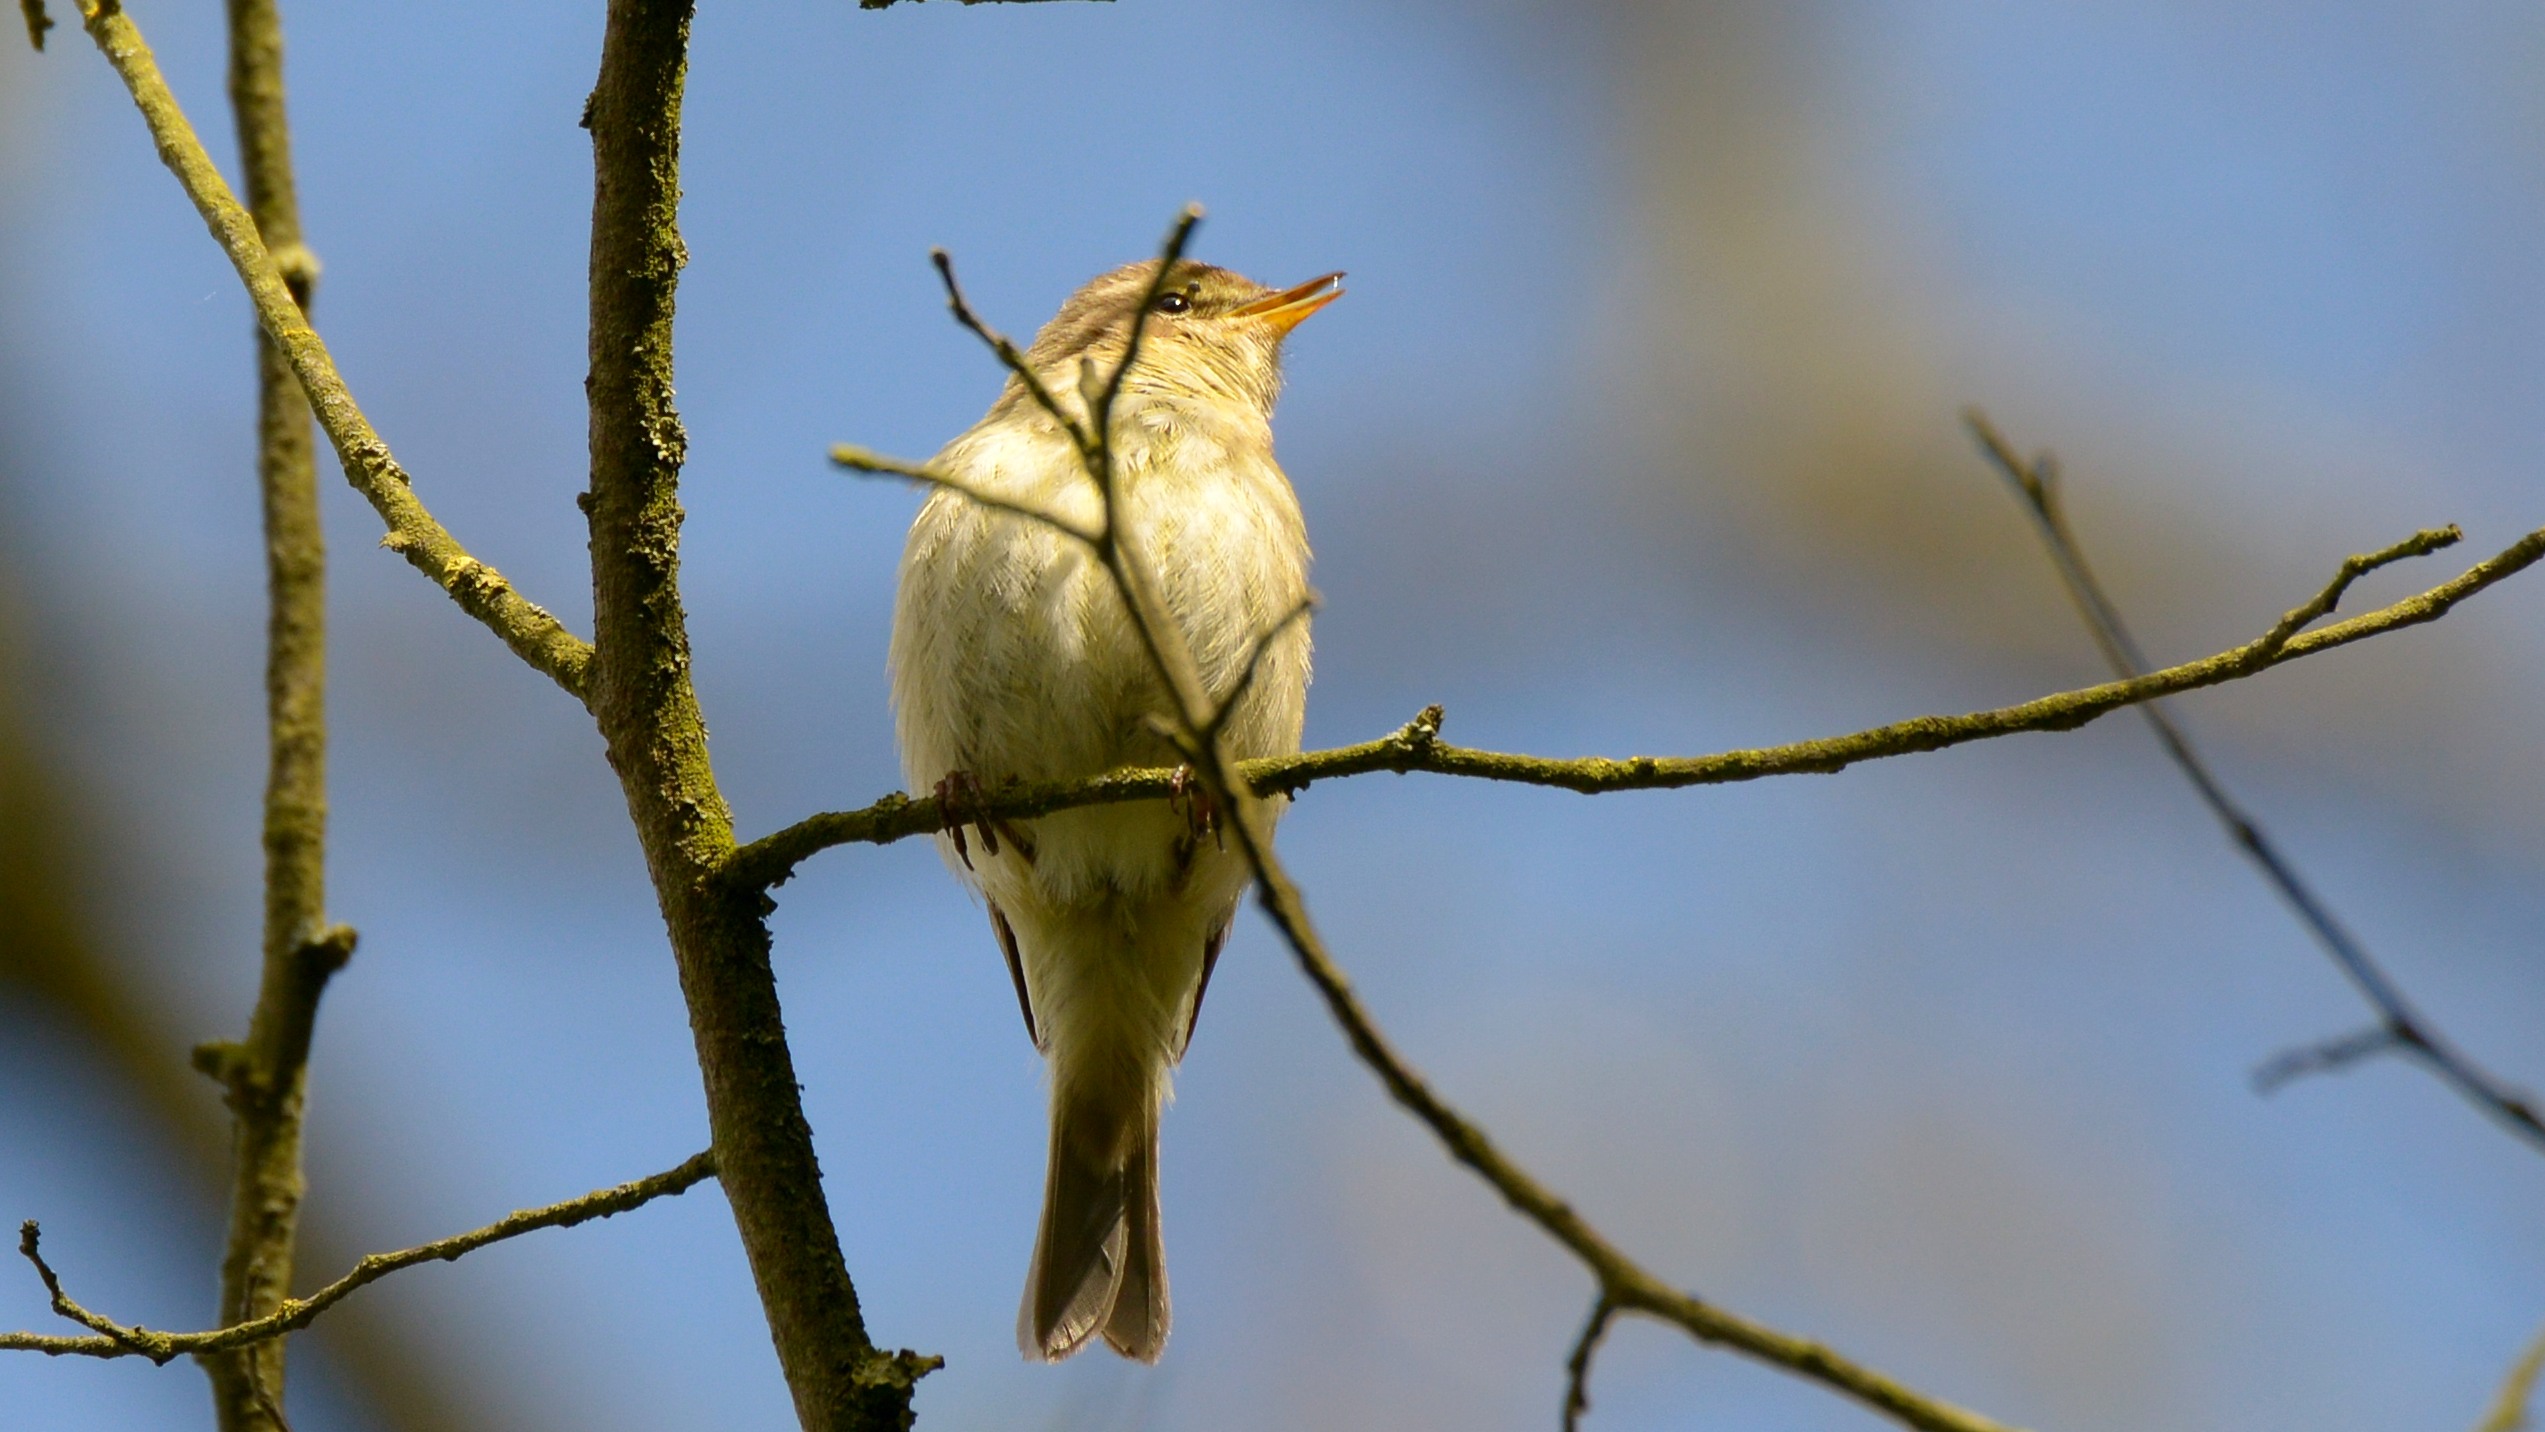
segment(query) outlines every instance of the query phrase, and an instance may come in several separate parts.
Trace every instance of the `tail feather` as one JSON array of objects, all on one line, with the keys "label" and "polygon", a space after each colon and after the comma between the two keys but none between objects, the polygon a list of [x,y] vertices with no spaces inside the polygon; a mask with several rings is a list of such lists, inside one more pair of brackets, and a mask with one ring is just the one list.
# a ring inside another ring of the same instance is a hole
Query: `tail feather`
[{"label": "tail feather", "polygon": [[1153,1100],[1146,1109],[1123,1111],[1064,1096],[1056,1098],[1044,1209],[1019,1320],[1019,1346],[1029,1360],[1058,1363],[1080,1351],[1098,1332],[1122,1355],[1154,1363],[1164,1346],[1169,1318],[1157,1197],[1157,1111]]},{"label": "tail feather", "polygon": [[1154,1119],[1125,1162],[1123,1270],[1119,1288],[1104,1329],[1105,1341],[1117,1354],[1145,1363],[1156,1363],[1163,1351],[1170,1325],[1170,1305],[1164,1258],[1158,1189],[1158,1146]]}]

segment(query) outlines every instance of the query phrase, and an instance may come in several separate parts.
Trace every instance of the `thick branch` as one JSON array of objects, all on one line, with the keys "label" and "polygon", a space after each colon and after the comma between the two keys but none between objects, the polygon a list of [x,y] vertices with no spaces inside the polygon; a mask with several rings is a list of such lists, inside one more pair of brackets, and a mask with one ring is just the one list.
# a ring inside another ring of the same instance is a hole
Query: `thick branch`
[{"label": "thick branch", "polygon": [[85,27],[129,89],[169,170],[176,176],[246,285],[259,322],[296,374],[352,485],[368,500],[389,528],[381,544],[400,553],[527,662],[579,697],[591,649],[544,610],[525,599],[494,569],[472,558],[415,497],[407,475],[352,399],[323,342],[305,320],[276,255],[267,250],[248,211],[234,198],[163,79],[149,48],[118,0],[79,0]]},{"label": "thick branch", "polygon": [[[1692,757],[1550,758],[1466,748],[1439,741],[1436,711],[1383,738],[1357,745],[1242,762],[1239,773],[1258,791],[1294,794],[1317,782],[1374,772],[1422,772],[1556,787],[1586,793],[1724,784],[1784,775],[1833,773],[1863,761],[1927,752],[2018,733],[2072,729],[2129,705],[2255,675],[2276,665],[2437,618],[2457,603],[2545,557],[2545,531],[2538,531],[2442,585],[2339,624],[2279,639],[2270,634],[2225,652],[2140,676],[1963,715],[1920,717],[1837,737]],[[888,842],[947,828],[937,804],[894,793],[860,810],[819,814],[742,847],[727,870],[729,880],[761,889],[782,882],[802,860],[833,845]],[[1020,820],[1078,806],[1167,797],[1174,772],[1153,768],[1120,770],[1077,783],[1010,786],[984,792],[975,810],[986,818]]]},{"label": "thick branch", "polygon": [[[2255,1087],[2266,1092],[2294,1078],[2340,1068],[2360,1058],[2391,1051],[2415,1056],[2467,1100],[2533,1146],[2545,1149],[2545,1125],[2532,1098],[2477,1064],[2453,1045],[2407,998],[2404,992],[2251,815],[2233,798],[2162,702],[2152,701],[2139,708],[2164,749],[2235,843],[2247,853],[2323,949],[2380,1017],[2376,1028],[2279,1054],[2255,1072]],[[2054,460],[2046,454],[2028,463],[1977,409],[1964,413],[1976,442],[2021,498],[2106,663],[2125,680],[2145,670],[2149,663],[2089,564],[2065,516]],[[2419,534],[2380,552],[2350,558],[2317,600],[2288,614],[2273,635],[2289,636],[2332,610],[2352,580],[2385,564],[2434,551],[2459,539],[2454,527]]]},{"label": "thick branch", "polygon": [[268,1316],[208,1331],[171,1333],[118,1324],[77,1304],[62,1288],[58,1278],[40,1255],[37,1223],[28,1220],[21,1228],[20,1252],[34,1264],[58,1314],[96,1330],[94,1337],[58,1336],[22,1332],[0,1333],[0,1349],[107,1358],[144,1356],[161,1365],[182,1355],[223,1352],[268,1342],[304,1328],[352,1292],[391,1273],[429,1261],[450,1261],[488,1245],[545,1228],[564,1228],[625,1212],[658,1198],[680,1193],[716,1172],[715,1154],[708,1150],[665,1172],[551,1205],[518,1211],[476,1230],[400,1251],[365,1256],[354,1268],[307,1299],[284,1299]]},{"label": "thick branch", "polygon": [[679,472],[686,441],[672,397],[674,300],[685,253],[677,227],[679,139],[690,0],[611,0],[598,81],[586,109],[596,175],[590,266],[590,529],[596,644],[588,695],[650,869],[688,1006],[722,1180],[801,1424],[810,1432],[871,1432],[908,1426],[913,1385],[938,1359],[880,1352],[869,1339],[832,1222],[783,1026],[761,898],[711,879],[733,853],[730,816],[716,784],[694,687],[678,581]]},{"label": "thick branch", "polygon": [[[258,473],[267,556],[269,596],[267,683],[269,762],[264,811],[265,903],[260,987],[244,1043],[205,1050],[226,1091],[234,1123],[231,1201],[217,1314],[224,1326],[268,1317],[290,1295],[304,1189],[302,1148],[308,1053],[318,1004],[327,982],[353,952],[354,931],[327,925],[325,910],[325,564],[310,410],[299,381],[272,340],[259,331],[255,339],[259,400]],[[265,250],[276,257],[297,308],[307,311],[318,267],[302,240],[283,83],[281,20],[273,0],[229,0],[229,86],[249,201]],[[280,1432],[286,1344],[277,1338],[206,1361],[221,1432]]]}]

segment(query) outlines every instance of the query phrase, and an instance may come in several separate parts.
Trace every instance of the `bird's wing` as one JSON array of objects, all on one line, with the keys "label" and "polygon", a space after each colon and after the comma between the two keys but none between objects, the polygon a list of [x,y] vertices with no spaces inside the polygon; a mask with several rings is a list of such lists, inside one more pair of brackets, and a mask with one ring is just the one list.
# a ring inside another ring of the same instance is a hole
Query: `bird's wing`
[{"label": "bird's wing", "polygon": [[1233,901],[1229,908],[1218,920],[1205,940],[1201,973],[1196,985],[1182,1040],[1177,1047],[1176,1057],[1179,1062],[1190,1043],[1197,1025],[1202,1002],[1224,943],[1233,923],[1236,905]]},{"label": "bird's wing", "polygon": [[1022,964],[1022,958],[1017,938],[1005,914],[995,901],[989,901],[988,908],[994,931],[1005,957],[1029,1037],[1039,1050],[1048,1050],[1034,1013]]}]

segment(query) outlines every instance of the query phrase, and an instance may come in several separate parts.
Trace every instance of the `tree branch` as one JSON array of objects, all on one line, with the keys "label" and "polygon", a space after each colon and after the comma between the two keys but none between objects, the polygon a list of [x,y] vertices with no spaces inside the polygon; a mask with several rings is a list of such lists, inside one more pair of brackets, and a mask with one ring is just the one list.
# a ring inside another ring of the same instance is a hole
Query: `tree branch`
[{"label": "tree branch", "polygon": [[673,1169],[552,1205],[522,1210],[475,1230],[403,1250],[366,1256],[349,1272],[306,1299],[283,1299],[269,1315],[208,1331],[172,1333],[119,1324],[78,1304],[65,1293],[56,1274],[39,1254],[39,1226],[31,1219],[21,1227],[20,1252],[34,1265],[58,1314],[93,1329],[95,1337],[59,1336],[22,1332],[0,1333],[0,1349],[107,1358],[142,1356],[162,1365],[179,1356],[230,1351],[275,1340],[302,1329],[357,1289],[395,1272],[427,1261],[452,1261],[479,1248],[541,1229],[569,1227],[628,1211],[658,1198],[679,1194],[717,1172],[713,1150],[692,1157]]},{"label": "tree branch", "polygon": [[[264,812],[265,900],[261,983],[244,1042],[199,1049],[198,1061],[224,1085],[234,1124],[231,1197],[217,1317],[226,1326],[270,1315],[290,1294],[305,1187],[302,1150],[308,1054],[318,1005],[327,982],[354,952],[355,931],[326,920],[325,546],[320,520],[310,408],[299,382],[273,341],[259,330],[254,343],[258,378],[259,479],[269,585],[267,688],[269,763]],[[281,21],[274,0],[228,0],[229,86],[250,207],[263,245],[276,259],[297,309],[307,312],[318,267],[302,240],[283,83]],[[288,1432],[280,1415],[287,1345],[275,1339],[205,1360],[221,1432]]]},{"label": "tree branch", "polygon": [[914,1382],[940,1360],[878,1350],[870,1340],[831,1217],[784,1030],[761,895],[724,889],[712,877],[734,851],[730,815],[715,780],[695,689],[678,579],[679,474],[687,443],[673,399],[673,326],[678,275],[686,254],[677,226],[680,127],[691,0],[610,0],[599,75],[584,115],[594,146],[595,190],[590,265],[590,527],[596,642],[588,695],[651,873],[687,1003],[721,1178],[801,1425],[810,1432],[879,1432],[908,1426]]},{"label": "tree branch", "polygon": [[[2376,1027],[2276,1055],[2253,1074],[2254,1084],[2265,1094],[2297,1077],[2331,1071],[2388,1050],[2413,1055],[2481,1111],[2533,1146],[2545,1150],[2545,1125],[2531,1096],[2495,1076],[2461,1052],[2413,1006],[2401,989],[2246,810],[2234,800],[2163,703],[2151,701],[2139,707],[2164,749],[2235,843],[2246,852],[2321,947],[2380,1017]],[[2137,676],[2149,663],[2086,560],[2061,503],[2055,460],[2046,454],[2028,463],[1978,409],[1963,414],[1979,448],[2014,488],[2047,546],[2059,574],[2108,665],[2125,680]],[[2351,582],[2376,568],[2455,543],[2461,534],[2453,527],[2424,532],[2377,553],[2351,557],[2316,600],[2289,613],[2264,640],[2285,639],[2333,610]]]},{"label": "tree branch", "polygon": [[268,251],[250,214],[235,199],[167,86],[146,43],[118,0],[78,0],[86,30],[125,83],[152,134],[162,160],[175,175],[247,287],[261,326],[300,381],[350,483],[373,507],[389,529],[381,541],[444,589],[460,607],[499,636],[518,656],[580,698],[591,649],[544,610],[525,599],[494,569],[470,556],[413,495],[409,478],[352,398],[322,340],[306,322],[276,255]]},{"label": "tree branch", "polygon": [[1562,1432],[1577,1432],[1581,1418],[1590,1408],[1588,1387],[1594,1358],[1619,1310],[1604,1288],[1594,1302],[1593,1307],[1566,1363],[1567,1381],[1560,1424]]},{"label": "tree branch", "polygon": [[832,464],[862,475],[905,478],[925,486],[953,491],[986,508],[1008,513],[1052,528],[1076,540],[1092,546],[1104,540],[1101,533],[1080,526],[1061,515],[1036,506],[994,494],[941,470],[891,458],[851,444],[836,444],[828,453]]},{"label": "tree branch", "polygon": [[[1294,794],[1318,782],[1381,771],[1430,773],[1562,788],[1587,794],[1733,783],[1784,775],[1834,773],[1859,762],[1927,752],[2018,733],[2073,729],[2126,706],[2255,675],[2280,664],[2440,617],[2453,605],[2545,558],[2545,531],[2538,531],[2444,584],[2330,627],[2279,638],[2280,627],[2242,646],[2149,674],[1963,715],[1918,717],[1842,736],[1691,757],[1553,758],[1481,750],[1441,742],[1437,707],[1389,736],[1356,745],[1241,762],[1240,772],[1258,791]],[[895,793],[859,810],[818,814],[743,846],[725,870],[728,881],[762,890],[785,881],[799,862],[824,849],[851,843],[883,844],[948,828],[936,804]],[[1173,773],[1169,768],[1134,768],[1074,783],[1007,786],[980,794],[979,815],[1017,821],[1079,806],[1168,797]]]}]

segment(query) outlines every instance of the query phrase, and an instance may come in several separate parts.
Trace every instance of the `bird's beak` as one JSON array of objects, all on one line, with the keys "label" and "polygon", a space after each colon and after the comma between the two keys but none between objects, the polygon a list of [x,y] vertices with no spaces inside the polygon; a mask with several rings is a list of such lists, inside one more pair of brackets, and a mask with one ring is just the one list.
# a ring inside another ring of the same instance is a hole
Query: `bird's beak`
[{"label": "bird's beak", "polygon": [[1272,325],[1276,332],[1285,335],[1308,317],[1341,296],[1344,291],[1340,283],[1344,273],[1333,272],[1288,289],[1270,293],[1230,311],[1237,316],[1259,318]]}]

